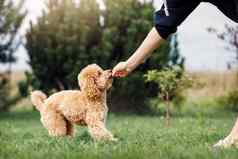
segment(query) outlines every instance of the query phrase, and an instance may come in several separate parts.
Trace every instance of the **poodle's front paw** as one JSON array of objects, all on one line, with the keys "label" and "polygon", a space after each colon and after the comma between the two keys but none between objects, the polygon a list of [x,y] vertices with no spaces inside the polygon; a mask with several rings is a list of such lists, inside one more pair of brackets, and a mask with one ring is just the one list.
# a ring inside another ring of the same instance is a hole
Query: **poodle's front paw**
[{"label": "poodle's front paw", "polygon": [[113,139],[112,137],[110,141],[116,142],[120,139],[116,138],[113,137]]}]

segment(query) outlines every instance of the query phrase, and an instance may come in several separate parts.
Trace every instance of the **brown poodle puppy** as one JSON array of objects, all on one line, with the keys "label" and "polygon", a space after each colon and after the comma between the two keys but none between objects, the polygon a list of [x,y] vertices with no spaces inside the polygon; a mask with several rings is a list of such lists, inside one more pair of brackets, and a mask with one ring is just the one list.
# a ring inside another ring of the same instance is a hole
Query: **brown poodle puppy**
[{"label": "brown poodle puppy", "polygon": [[95,64],[91,64],[83,69],[78,76],[79,85],[82,91],[76,90],[62,91],[54,94],[47,98],[45,94],[40,91],[36,91],[32,92],[31,96],[31,100],[33,104],[39,111],[41,115],[41,121],[44,127],[47,129],[50,136],[65,136],[69,135],[72,136],[74,132],[73,123],[83,126],[87,126],[92,137],[97,140],[101,139],[110,140],[116,140],[111,133],[107,130],[105,125],[108,109],[106,101],[106,95],[107,91],[112,85],[112,74],[110,70],[103,70],[99,66]]}]

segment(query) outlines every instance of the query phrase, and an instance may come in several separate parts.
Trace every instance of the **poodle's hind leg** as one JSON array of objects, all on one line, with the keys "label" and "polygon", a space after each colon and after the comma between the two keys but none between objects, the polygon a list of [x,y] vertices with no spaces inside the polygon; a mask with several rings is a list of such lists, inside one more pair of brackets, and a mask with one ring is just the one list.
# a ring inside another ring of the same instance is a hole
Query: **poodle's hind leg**
[{"label": "poodle's hind leg", "polygon": [[74,135],[74,127],[72,123],[70,121],[66,120],[67,131],[67,135],[71,136],[72,138]]},{"label": "poodle's hind leg", "polygon": [[66,121],[63,116],[59,113],[55,112],[48,112],[47,114],[43,116],[42,121],[43,124],[46,128],[47,129],[50,136],[59,137],[68,135],[67,134],[67,125]]}]

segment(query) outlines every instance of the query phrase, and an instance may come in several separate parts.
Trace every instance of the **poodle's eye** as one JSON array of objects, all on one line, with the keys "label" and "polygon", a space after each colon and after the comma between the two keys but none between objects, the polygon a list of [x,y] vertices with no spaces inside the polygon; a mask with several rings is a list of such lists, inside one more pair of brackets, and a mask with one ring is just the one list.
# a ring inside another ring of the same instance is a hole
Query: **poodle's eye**
[{"label": "poodle's eye", "polygon": [[98,71],[98,76],[101,76],[102,72]]}]

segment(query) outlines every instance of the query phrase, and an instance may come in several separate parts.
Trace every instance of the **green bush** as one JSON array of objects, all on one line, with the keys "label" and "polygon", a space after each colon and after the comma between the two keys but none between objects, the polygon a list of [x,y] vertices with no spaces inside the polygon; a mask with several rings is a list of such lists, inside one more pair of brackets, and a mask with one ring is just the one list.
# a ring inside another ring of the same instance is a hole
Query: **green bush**
[{"label": "green bush", "polygon": [[0,75],[0,111],[6,111],[9,107],[8,108],[9,99],[8,97],[10,96],[9,87],[10,87],[9,82],[5,76],[4,75]]},{"label": "green bush", "polygon": [[10,82],[8,76],[9,75],[1,74],[0,75],[0,112],[3,111],[8,111],[13,105],[14,107],[14,104],[21,99],[21,96],[19,94],[13,95],[11,95],[11,87]]},{"label": "green bush", "polygon": [[217,98],[217,102],[218,104],[226,109],[232,110],[233,111],[238,112],[238,90],[234,90],[236,91],[232,91],[227,94],[227,95]]},{"label": "green bush", "polygon": [[12,0],[1,0],[0,3],[0,64],[5,64],[5,65],[9,64],[8,68],[7,73],[0,73],[0,111],[5,111],[9,110],[12,105],[18,100],[20,96],[17,95],[16,97],[11,97],[11,88],[9,79],[11,71],[11,64],[15,62],[16,60],[14,54],[18,48],[22,41],[19,37],[18,33],[21,27],[23,21],[26,15],[26,13],[22,11],[24,0],[19,0],[17,5],[16,6]]},{"label": "green bush", "polygon": [[158,96],[161,100],[166,106],[166,111],[167,125],[169,125],[170,115],[171,108],[170,107],[173,101],[174,101],[175,104],[180,104],[178,103],[184,99],[185,98],[182,98],[181,94],[183,90],[192,86],[192,79],[190,78],[185,74],[183,69],[178,66],[173,66],[175,67],[169,67],[159,71],[157,70],[150,70],[146,75],[145,73],[146,82],[153,82],[158,85],[159,90],[158,91]]}]

